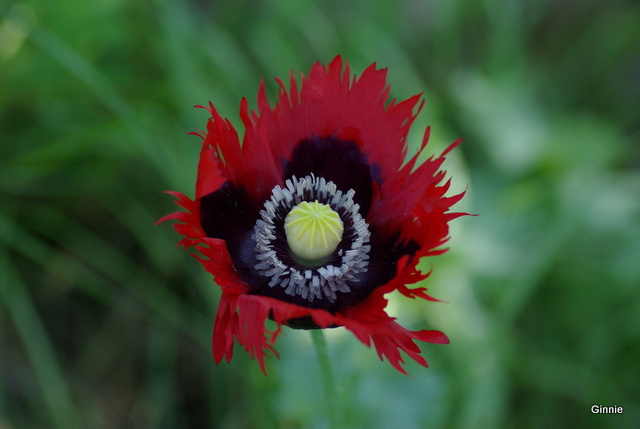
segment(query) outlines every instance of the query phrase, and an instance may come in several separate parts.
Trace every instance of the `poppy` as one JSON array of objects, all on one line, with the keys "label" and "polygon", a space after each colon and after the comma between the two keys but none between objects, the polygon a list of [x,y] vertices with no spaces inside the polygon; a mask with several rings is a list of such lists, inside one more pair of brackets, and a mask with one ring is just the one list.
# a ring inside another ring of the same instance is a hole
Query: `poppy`
[{"label": "poppy", "polygon": [[[279,78],[278,102],[271,108],[261,81],[257,97],[257,111],[249,110],[246,98],[241,101],[240,116],[245,128],[242,144],[230,121],[222,117],[211,103],[206,108],[211,115],[205,131],[194,133],[202,139],[194,200],[172,191],[183,210],[167,215],[159,221],[176,220],[175,229],[184,236],[178,245],[196,250],[195,255],[223,291],[215,319],[212,344],[214,361],[231,360],[235,341],[242,345],[265,373],[265,354],[277,354],[273,347],[283,325],[298,329],[313,329],[343,326],[367,346],[374,345],[381,360],[385,358],[403,374],[401,350],[426,368],[427,364],[415,340],[443,345],[450,342],[444,333],[433,330],[409,331],[387,314],[385,294],[396,290],[406,297],[437,301],[422,287],[407,287],[428,277],[416,267],[421,258],[446,252],[441,246],[448,240],[448,222],[465,213],[451,213],[447,210],[464,195],[445,196],[451,181],[444,182],[445,173],[440,170],[445,155],[461,141],[454,142],[440,157],[417,162],[430,136],[428,127],[418,151],[406,161],[408,131],[424,103],[419,94],[399,103],[387,101],[390,87],[386,84],[386,70],[370,65],[359,78],[351,75],[349,65],[338,56],[327,66],[315,63],[307,76],[301,75],[300,87],[292,71],[288,88]],[[267,318],[276,322],[272,331],[266,327]]]}]

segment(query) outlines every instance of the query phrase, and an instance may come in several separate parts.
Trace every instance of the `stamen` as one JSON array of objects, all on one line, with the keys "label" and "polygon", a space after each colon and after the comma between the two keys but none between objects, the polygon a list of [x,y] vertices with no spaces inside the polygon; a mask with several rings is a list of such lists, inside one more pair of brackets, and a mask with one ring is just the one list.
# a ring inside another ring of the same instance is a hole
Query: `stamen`
[{"label": "stamen", "polygon": [[370,247],[368,243],[371,236],[367,224],[359,213],[359,205],[352,202],[356,191],[350,190],[345,194],[338,190],[333,182],[311,175],[298,180],[295,176],[285,182],[285,187],[275,186],[270,199],[266,201],[254,228],[255,249],[258,262],[254,267],[261,275],[269,278],[269,287],[282,287],[287,295],[297,295],[311,302],[315,299],[326,299],[333,304],[337,298],[336,292],[346,293],[351,291],[349,284],[358,281],[357,274],[367,271]]}]

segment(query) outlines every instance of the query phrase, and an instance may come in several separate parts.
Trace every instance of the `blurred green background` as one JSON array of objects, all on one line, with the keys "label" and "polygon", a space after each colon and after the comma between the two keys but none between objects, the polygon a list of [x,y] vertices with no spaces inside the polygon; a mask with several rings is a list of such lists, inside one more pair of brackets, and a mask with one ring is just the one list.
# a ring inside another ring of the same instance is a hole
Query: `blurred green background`
[{"label": "blurred green background", "polygon": [[[358,74],[373,61],[388,69],[392,96],[401,100],[423,91],[427,102],[412,131],[412,145],[417,145],[425,125],[434,127],[427,153],[436,154],[461,135],[465,142],[445,162],[456,191],[469,190],[456,209],[481,214],[453,221],[450,253],[424,262],[435,269],[426,286],[447,304],[391,299],[390,312],[411,329],[436,328],[449,334],[451,345],[422,345],[430,369],[408,362],[409,377],[403,376],[340,328],[327,332],[343,428],[445,428],[636,427],[640,426],[640,7],[637,1],[489,0],[223,1],[1,0],[0,11],[0,428],[326,428],[330,426],[309,333],[286,329],[276,345],[282,359],[268,359],[268,377],[237,347],[232,364],[213,365],[209,342],[219,292],[197,261],[175,247],[179,237],[168,224],[152,226],[160,216],[176,209],[166,188],[192,195],[200,140],[186,133],[206,127],[206,112],[191,107],[211,101],[238,126],[239,101],[245,95],[254,107],[259,78],[264,78],[272,101],[277,87],[271,78],[308,70],[314,61],[327,62],[340,53]],[[624,406],[623,415],[593,415],[592,404]]]}]

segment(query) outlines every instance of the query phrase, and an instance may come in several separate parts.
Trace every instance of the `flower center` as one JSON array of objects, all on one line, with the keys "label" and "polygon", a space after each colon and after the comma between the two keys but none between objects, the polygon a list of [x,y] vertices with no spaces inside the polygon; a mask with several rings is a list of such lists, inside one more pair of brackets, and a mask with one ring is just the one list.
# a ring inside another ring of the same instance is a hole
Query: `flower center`
[{"label": "flower center", "polygon": [[311,203],[304,201],[294,207],[285,218],[284,228],[290,249],[305,265],[314,266],[323,265],[327,257],[333,253],[342,239],[344,229],[344,225],[338,214],[329,205],[320,203],[316,200]]},{"label": "flower center", "polygon": [[360,275],[368,270],[371,235],[366,222],[359,213],[359,205],[352,201],[356,191],[350,190],[343,194],[333,182],[311,175],[300,179],[294,177],[285,181],[285,187],[274,186],[270,199],[266,201],[254,228],[256,271],[268,280],[268,288],[274,288],[293,298],[299,297],[311,303],[317,298],[321,302],[336,303],[338,293],[349,293],[359,280]]}]

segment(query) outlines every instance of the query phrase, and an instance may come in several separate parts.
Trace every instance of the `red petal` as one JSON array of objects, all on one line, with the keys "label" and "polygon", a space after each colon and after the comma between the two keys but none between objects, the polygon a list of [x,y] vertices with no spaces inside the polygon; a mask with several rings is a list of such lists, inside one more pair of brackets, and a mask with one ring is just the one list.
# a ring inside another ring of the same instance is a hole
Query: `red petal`
[{"label": "red petal", "polygon": [[308,77],[302,76],[300,90],[292,72],[289,91],[280,80],[276,80],[280,87],[277,104],[271,108],[266,97],[264,83],[260,84],[257,100],[258,112],[249,112],[246,100],[241,103],[240,115],[246,129],[241,150],[234,131],[228,122],[219,117],[212,105],[209,109],[213,115],[208,128],[207,140],[212,147],[219,147],[225,159],[225,175],[235,183],[244,185],[255,202],[263,202],[276,184],[282,184],[283,167],[297,143],[312,136],[328,137],[333,135],[355,141],[373,164],[380,166],[383,178],[395,176],[403,162],[407,150],[406,137],[412,122],[423,103],[417,95],[398,104],[393,101],[386,107],[389,90],[386,81],[386,69],[377,70],[375,64],[367,68],[359,78],[351,79],[350,67],[338,56],[326,68],[318,62],[312,66]]},{"label": "red petal", "polygon": [[[233,354],[234,338],[246,349],[251,358],[257,359],[262,369],[266,374],[265,356],[271,353],[277,356],[273,344],[283,325],[289,320],[306,316],[310,316],[318,326],[324,327],[335,326],[344,326],[349,330],[366,346],[374,345],[380,358],[385,358],[397,369],[406,374],[401,365],[404,361],[400,352],[404,352],[421,365],[428,366],[414,340],[440,344],[448,344],[448,338],[441,332],[424,330],[415,332],[405,329],[388,316],[384,310],[387,302],[382,292],[375,292],[359,304],[335,315],[323,310],[315,310],[279,301],[275,299],[262,296],[224,292],[221,300],[216,318],[213,337],[213,354],[217,363],[224,357],[229,362]],[[267,317],[272,317],[277,326],[276,330],[268,331],[265,326]]]},{"label": "red petal", "polygon": [[377,290],[358,305],[348,310],[347,318],[339,319],[346,328],[350,330],[366,345],[373,343],[381,359],[385,358],[397,369],[401,372],[406,373],[400,364],[404,363],[400,351],[407,353],[410,357],[423,366],[428,367],[426,360],[420,355],[421,351],[414,340],[444,344],[449,341],[444,334],[438,331],[420,331],[416,332],[408,330],[397,323],[383,311],[388,301],[383,297],[384,291]]},{"label": "red petal", "polygon": [[205,142],[201,150],[198,166],[198,173],[196,185],[196,198],[199,198],[217,190],[225,183],[226,179],[223,174],[223,166],[216,149]]}]

